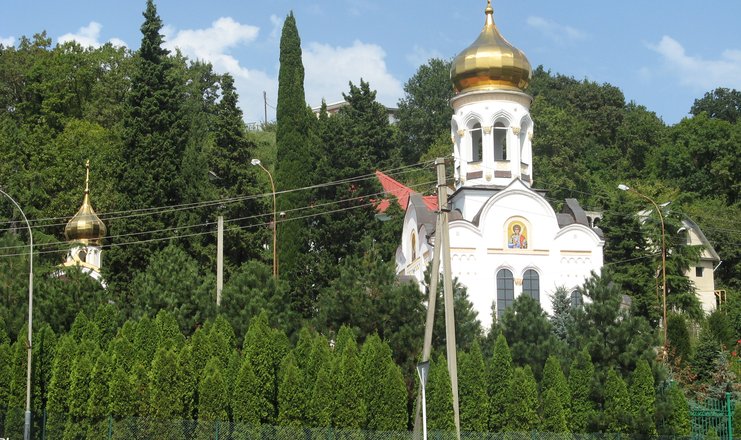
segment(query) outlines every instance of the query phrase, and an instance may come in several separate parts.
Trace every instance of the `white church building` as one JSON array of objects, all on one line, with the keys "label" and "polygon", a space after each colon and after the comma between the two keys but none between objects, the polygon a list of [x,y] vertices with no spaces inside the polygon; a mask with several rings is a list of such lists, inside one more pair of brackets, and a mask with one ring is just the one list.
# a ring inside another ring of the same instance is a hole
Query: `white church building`
[{"label": "white church building", "polygon": [[[457,95],[450,101],[454,111],[451,123],[454,165],[454,191],[449,195],[451,268],[453,276],[467,288],[468,295],[485,329],[491,325],[494,316],[500,317],[519,295],[529,295],[538,300],[547,314],[552,312],[550,295],[560,286],[572,292],[587,279],[592,271],[598,272],[602,266],[604,241],[599,229],[594,228],[575,198],[565,200],[563,213],[556,213],[542,192],[532,187],[534,176],[532,146],[535,124],[530,115],[531,96],[524,92],[532,75],[530,64],[524,54],[505,40],[494,23],[492,6],[488,3],[485,25],[478,39],[454,59],[450,77]],[[396,253],[397,275],[415,277],[421,286],[424,280],[424,272],[432,258],[435,236],[435,211],[420,194],[411,194],[406,205],[402,241]],[[574,292],[572,302],[581,301]]]}]

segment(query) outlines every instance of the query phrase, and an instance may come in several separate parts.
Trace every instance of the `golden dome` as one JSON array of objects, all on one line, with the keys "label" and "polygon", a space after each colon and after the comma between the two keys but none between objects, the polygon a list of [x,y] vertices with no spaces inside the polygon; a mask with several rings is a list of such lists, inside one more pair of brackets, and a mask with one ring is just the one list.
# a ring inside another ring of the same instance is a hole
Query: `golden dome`
[{"label": "golden dome", "polygon": [[474,43],[456,56],[452,64],[450,75],[456,93],[466,90],[489,89],[523,90],[528,86],[532,73],[530,64],[523,52],[513,46],[501,35],[494,22],[491,0],[487,0],[485,25],[481,33]]},{"label": "golden dome", "polygon": [[89,196],[89,159],[86,163],[86,176],[85,189],[83,203],[76,214],[67,224],[65,228],[65,236],[68,241],[77,241],[86,244],[98,245],[107,232],[105,224],[101,221],[94,211],[90,203]]}]

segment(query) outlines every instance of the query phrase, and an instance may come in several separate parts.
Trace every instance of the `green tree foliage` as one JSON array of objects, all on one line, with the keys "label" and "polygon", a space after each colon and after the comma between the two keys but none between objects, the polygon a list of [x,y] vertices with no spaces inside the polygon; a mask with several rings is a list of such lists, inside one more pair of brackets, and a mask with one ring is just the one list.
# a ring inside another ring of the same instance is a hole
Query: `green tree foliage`
[{"label": "green tree foliage", "polygon": [[543,432],[556,433],[561,433],[568,432],[566,415],[561,403],[562,399],[554,388],[548,388],[543,394],[541,406],[541,412],[542,422],[541,429]]},{"label": "green tree foliage", "polygon": [[[228,413],[229,405],[227,397],[227,389],[224,381],[223,370],[221,363],[217,358],[211,358],[208,362],[204,371],[203,380],[200,381],[198,389],[199,398],[198,403],[198,417],[199,421],[223,421],[228,420]],[[213,426],[211,423],[206,426]]]},{"label": "green tree foliage", "polygon": [[335,389],[332,380],[332,369],[329,362],[325,362],[320,367],[317,373],[316,380],[311,391],[311,399],[309,403],[309,425],[318,428],[331,426],[335,405]]},{"label": "green tree foliage", "polygon": [[553,313],[550,319],[553,333],[560,342],[568,343],[568,335],[573,334],[575,322],[574,313],[572,313],[572,306],[570,293],[565,287],[557,287],[551,296],[551,301],[553,309]]},{"label": "green tree foliage", "polygon": [[449,103],[454,94],[450,81],[450,71],[451,63],[437,58],[432,58],[418,68],[414,75],[404,84],[404,97],[399,101],[397,117],[401,136],[401,155],[405,163],[410,164],[417,162],[425,151],[432,145],[439,136],[449,134],[449,122],[453,113]]},{"label": "green tree foliage", "polygon": [[658,419],[659,435],[689,436],[691,432],[691,424],[690,411],[687,399],[680,388],[677,383],[672,381],[665,392],[665,398],[657,404],[657,416],[661,417]]},{"label": "green tree foliage", "polygon": [[707,316],[707,326],[708,330],[718,343],[727,349],[735,345],[738,334],[734,332],[727,311],[720,309],[716,309]]},{"label": "green tree foliage", "polygon": [[362,347],[360,359],[362,378],[362,398],[366,406],[366,418],[363,428],[378,431],[384,431],[405,430],[407,418],[406,412],[407,392],[401,370],[393,361],[391,349],[376,333],[367,338]]},{"label": "green tree foliage", "polygon": [[722,347],[706,325],[701,330],[699,338],[691,364],[694,372],[698,381],[707,382],[711,380],[715,367],[716,360],[720,354]]},{"label": "green tree foliage", "polygon": [[343,344],[337,344],[338,355],[336,367],[336,387],[333,425],[339,428],[348,428],[357,429],[362,427],[366,419],[367,407],[363,397],[363,375],[357,345],[353,339],[349,339]]},{"label": "green tree foliage", "polygon": [[497,432],[502,430],[506,426],[507,420],[506,411],[510,396],[510,388],[513,375],[512,356],[505,336],[501,333],[497,338],[492,359],[489,364],[488,377],[489,414],[488,419],[488,427],[490,432]]},{"label": "green tree foliage", "polygon": [[181,248],[174,245],[170,245],[152,256],[146,269],[138,273],[132,281],[129,288],[135,295],[135,309],[153,316],[160,310],[166,310],[172,312],[176,317],[182,331],[190,331],[213,315],[215,303],[215,294],[212,290],[212,279],[201,274],[198,263]]},{"label": "green tree foliage", "polygon": [[487,371],[483,356],[478,342],[474,341],[468,353],[460,352],[458,359],[459,385],[459,398],[461,431],[468,432],[486,432],[488,424],[489,404],[489,398],[487,392]]},{"label": "green tree foliage", "polygon": [[614,369],[610,369],[607,376],[604,393],[605,398],[604,405],[603,422],[607,432],[614,433],[627,433],[631,432],[631,415],[635,413],[635,409],[631,406],[631,401],[626,384],[620,376],[616,373]]},{"label": "green tree foliage", "polygon": [[719,119],[727,121],[731,123],[736,123],[741,115],[741,94],[738,90],[725,88],[716,88],[715,90],[708,92],[701,98],[695,100],[690,112],[692,115],[697,116],[704,112],[711,118]]},{"label": "green tree foliage", "polygon": [[70,388],[70,377],[76,353],[76,341],[68,334],[60,337],[56,349],[56,354],[53,363],[52,374],[48,392],[47,409],[48,414],[47,429],[48,435],[58,438],[62,438],[67,415],[70,411],[68,400]]},{"label": "green tree foliage", "polygon": [[591,422],[595,414],[594,404],[591,398],[593,389],[594,373],[595,369],[588,351],[585,349],[575,355],[569,370],[569,385],[571,400],[571,415],[568,421],[568,427],[571,432],[576,433],[586,433]]},{"label": "green tree foliage", "polygon": [[553,333],[552,327],[547,315],[541,308],[538,302],[528,295],[520,295],[506,311],[502,320],[503,333],[508,341],[512,341],[510,347],[514,364],[520,366],[529,365],[537,377],[542,376],[542,370],[546,360],[551,353],[557,353],[559,349],[559,342]]},{"label": "green tree foliage", "polygon": [[630,394],[632,417],[632,423],[631,432],[639,434],[643,436],[654,436],[657,434],[656,427],[656,423],[654,419],[656,395],[654,387],[654,380],[650,365],[645,359],[640,359],[632,375],[632,380],[630,386]]},{"label": "green tree foliage", "polygon": [[[462,349],[469,350],[473,342],[481,338],[483,334],[483,330],[477,316],[477,312],[473,309],[473,305],[468,298],[467,288],[454,279],[453,284],[453,300],[456,346]],[[443,278],[441,274],[438,286],[438,296],[435,305],[435,315],[432,345],[434,349],[441,350],[446,349],[446,342],[444,294]],[[427,272],[425,275],[427,287],[430,284]],[[428,297],[429,293],[424,296]]]},{"label": "green tree foliage", "polygon": [[232,406],[234,421],[249,426],[254,427],[259,425],[261,420],[266,419],[271,409],[265,399],[261,394],[260,385],[252,367],[252,363],[249,358],[245,357],[242,363],[237,379]]},{"label": "green tree foliage", "polygon": [[87,435],[89,438],[102,437],[107,433],[107,422],[106,417],[109,413],[109,409],[111,406],[109,390],[109,386],[112,378],[112,365],[109,353],[103,352],[97,357],[90,376],[90,388],[85,417],[88,417],[90,423]]},{"label": "green tree foliage", "polygon": [[402,284],[396,280],[394,268],[391,263],[383,262],[379,257],[377,249],[371,245],[362,256],[350,256],[340,268],[340,274],[320,295],[316,320],[318,329],[328,332],[337,331],[343,325],[351,327],[361,340],[377,331],[380,338],[388,341],[397,362],[408,367],[415,361],[424,328],[424,314],[422,294],[416,286],[409,283]]},{"label": "green tree foliage", "polygon": [[505,413],[507,420],[503,429],[508,432],[528,432],[540,429],[540,420],[538,414],[539,399],[538,394],[537,383],[529,365],[523,367],[519,367],[514,370],[510,384],[508,400],[505,406],[506,410]]},{"label": "green tree foliage", "polygon": [[[552,355],[547,358],[543,372],[543,377],[540,384],[541,395],[545,398],[546,392],[551,389],[555,390],[555,394],[560,400],[560,406],[566,421],[571,418],[570,410],[571,406],[571,392],[568,383],[561,367],[560,362],[556,356]],[[564,432],[562,431],[552,431],[555,432]]]},{"label": "green tree foliage", "polygon": [[111,414],[117,417],[126,417],[135,415],[137,410],[135,396],[135,386],[133,382],[133,377],[121,367],[116,367],[113,371],[109,387],[109,410]]},{"label": "green tree foliage", "polygon": [[148,413],[157,419],[165,420],[179,418],[183,416],[183,404],[181,392],[182,388],[179,375],[177,374],[178,364],[177,354],[174,348],[168,349],[164,347],[159,347],[152,362],[149,374],[149,409]]},{"label": "green tree foliage", "polygon": [[66,425],[65,426],[63,438],[68,439],[72,439],[84,436],[89,426],[90,421],[86,418],[88,407],[89,391],[91,384],[91,380],[93,365],[91,358],[94,358],[95,354],[80,350],[72,365],[72,370],[70,374],[70,387],[68,397],[69,412]]},{"label": "green tree foliage", "polygon": [[684,364],[691,358],[691,351],[690,336],[687,322],[685,318],[682,314],[674,313],[669,313],[667,319],[667,337],[669,345],[668,355],[671,360],[680,365]]},{"label": "green tree foliage", "polygon": [[446,359],[441,355],[430,363],[430,367],[426,389],[427,415],[427,425],[429,430],[434,431],[454,431],[455,427],[453,410],[452,391],[449,372]]},{"label": "green tree foliage", "polygon": [[[309,138],[311,119],[306,107],[304,88],[304,70],[301,58],[301,43],[295,19],[292,12],[285,18],[280,41],[280,66],[278,78],[279,85],[276,112],[277,123],[276,136],[277,149],[275,171],[275,181],[279,191],[306,187],[314,183],[312,179],[314,163],[314,156]],[[279,223],[278,229],[281,239],[279,243],[278,254],[281,272],[295,288],[300,285],[294,281],[307,274],[305,263],[308,246],[305,234],[307,223],[298,219],[292,219],[297,213],[292,211],[309,205],[310,198],[305,190],[283,194],[278,199],[278,210],[287,213],[287,221]],[[305,292],[293,298],[292,305],[294,309],[308,314],[311,298],[303,298]]]},{"label": "green tree foliage", "polygon": [[297,427],[304,426],[305,420],[307,416],[306,405],[306,394],[304,386],[304,377],[293,355],[290,354],[285,357],[281,370],[282,376],[278,392],[278,424],[281,426],[290,426]]}]

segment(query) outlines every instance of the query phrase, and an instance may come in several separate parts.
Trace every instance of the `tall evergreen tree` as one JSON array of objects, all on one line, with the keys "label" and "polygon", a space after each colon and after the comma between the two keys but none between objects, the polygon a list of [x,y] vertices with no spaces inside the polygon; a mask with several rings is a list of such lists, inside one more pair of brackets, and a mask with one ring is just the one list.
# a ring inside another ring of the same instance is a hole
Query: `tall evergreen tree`
[{"label": "tall evergreen tree", "polygon": [[261,394],[260,385],[256,376],[253,370],[252,363],[249,358],[245,357],[240,368],[237,378],[232,406],[234,421],[249,427],[254,427],[259,425],[261,420],[266,419],[269,413],[268,403]]},{"label": "tall evergreen tree", "polygon": [[654,380],[651,368],[645,359],[640,359],[637,364],[632,376],[632,381],[630,387],[630,394],[633,426],[631,431],[644,437],[654,436],[657,434],[656,427],[656,423],[654,419],[656,395],[654,387]]},{"label": "tall evergreen tree", "polygon": [[[306,106],[304,90],[304,69],[301,57],[301,44],[295,18],[292,11],[286,18],[283,26],[280,43],[280,65],[278,79],[279,85],[276,111],[277,127],[276,135],[277,157],[275,172],[276,187],[279,191],[290,190],[305,187],[315,183],[312,180],[314,161],[309,135],[311,119]],[[279,242],[278,255],[280,272],[294,287],[296,294],[293,300],[292,307],[308,315],[311,307],[310,286],[302,286],[296,282],[307,275],[306,260],[309,244],[306,234],[306,222],[293,218],[301,215],[297,210],[309,205],[311,198],[306,191],[282,193],[278,198],[278,211],[286,213],[286,220],[278,225]]]},{"label": "tall evergreen tree", "polygon": [[489,365],[488,376],[489,377],[488,384],[489,406],[488,411],[488,427],[490,432],[499,432],[504,428],[507,422],[506,410],[513,373],[512,358],[507,341],[504,335],[500,334],[496,340],[492,359]]},{"label": "tall evergreen tree", "polygon": [[178,366],[178,357],[174,348],[167,349],[161,346],[157,351],[152,362],[149,372],[149,409],[148,414],[155,419],[166,420],[183,417],[183,404],[182,397],[180,392],[182,388],[179,380],[181,375],[177,374]]},{"label": "tall evergreen tree", "polygon": [[432,431],[445,431],[450,432],[455,430],[451,382],[446,359],[441,355],[431,362],[426,392],[428,429]]},{"label": "tall evergreen tree", "polygon": [[530,367],[527,365],[523,367],[516,368],[513,374],[506,406],[506,414],[507,420],[504,430],[510,432],[527,432],[539,429],[538,404],[539,400],[538,396],[537,383]]},{"label": "tall evergreen tree", "polygon": [[68,334],[62,336],[59,340],[53,364],[51,380],[48,395],[47,409],[48,417],[46,429],[50,438],[61,438],[63,434],[67,415],[69,412],[69,405],[68,401],[70,386],[70,378],[76,351],[76,343],[70,335]]},{"label": "tall evergreen tree", "polygon": [[316,377],[316,380],[311,391],[311,399],[309,403],[310,412],[309,413],[309,425],[318,428],[326,428],[331,426],[332,420],[335,409],[335,385],[332,380],[332,369],[331,364],[328,360],[319,367]]},{"label": "tall evergreen tree", "polygon": [[570,419],[571,397],[571,393],[568,383],[561,367],[560,362],[556,356],[550,355],[547,360],[544,369],[543,378],[541,382],[541,394],[545,400],[545,395],[548,390],[553,389],[556,395],[560,400],[562,410],[566,421]]},{"label": "tall evergreen tree", "polygon": [[106,416],[110,414],[109,387],[112,377],[112,368],[110,356],[107,352],[102,352],[98,357],[93,367],[90,378],[90,386],[89,395],[87,403],[86,416],[90,421],[89,429],[87,434],[88,438],[102,438],[107,432],[107,423]]},{"label": "tall evergreen tree", "polygon": [[610,369],[605,383],[603,424],[607,432],[614,433],[629,433],[631,428],[631,415],[635,412],[631,407],[631,402],[627,387],[622,378],[616,373],[614,369]]},{"label": "tall evergreen tree", "polygon": [[571,414],[568,420],[568,427],[570,432],[575,433],[586,433],[594,416],[594,404],[591,397],[592,395],[594,375],[594,366],[588,351],[584,349],[576,355],[569,369],[569,383],[571,406]]},{"label": "tall evergreen tree", "polygon": [[366,418],[363,428],[378,431],[402,430],[406,428],[406,390],[400,368],[393,361],[390,347],[374,333],[363,344],[361,354],[361,362],[363,390],[362,396],[366,404],[367,411]]},{"label": "tall evergreen tree", "polygon": [[548,388],[543,394],[541,406],[541,414],[542,420],[541,431],[549,433],[563,433],[568,432],[566,415],[561,404],[562,399],[554,388]]},{"label": "tall evergreen tree", "polygon": [[359,429],[364,425],[367,410],[366,403],[363,398],[363,378],[357,346],[353,339],[349,339],[342,347],[342,352],[338,354],[336,366],[337,378],[333,424],[339,428]]},{"label": "tall evergreen tree", "polygon": [[487,393],[487,369],[478,342],[474,341],[468,353],[461,352],[458,359],[459,367],[459,398],[461,431],[468,432],[487,432],[489,408],[489,397]]},{"label": "tall evergreen tree", "polygon": [[281,370],[282,377],[278,391],[278,425],[285,426],[300,427],[304,425],[307,416],[306,397],[303,374],[297,364],[295,357],[290,353],[284,360]]},{"label": "tall evergreen tree", "polygon": [[[198,393],[199,397],[198,402],[198,426],[197,431],[201,434],[202,438],[213,438],[208,434],[222,431],[221,422],[228,422],[228,416],[229,404],[227,394],[227,389],[223,375],[223,369],[219,360],[214,357],[209,360],[204,371],[204,375],[199,384]],[[213,435],[218,438],[218,433]]]},{"label": "tall evergreen tree", "polygon": [[664,398],[657,405],[659,420],[659,435],[669,436],[688,437],[691,433],[691,421],[689,405],[687,399],[679,385],[675,382],[671,382],[665,392]]}]

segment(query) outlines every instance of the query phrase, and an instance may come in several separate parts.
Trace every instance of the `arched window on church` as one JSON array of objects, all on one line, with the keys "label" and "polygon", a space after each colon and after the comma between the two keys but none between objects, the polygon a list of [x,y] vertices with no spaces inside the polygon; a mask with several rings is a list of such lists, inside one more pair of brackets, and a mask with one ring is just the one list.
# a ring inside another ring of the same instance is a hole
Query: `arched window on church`
[{"label": "arched window on church", "polygon": [[503,317],[506,309],[511,306],[514,300],[514,280],[512,272],[507,269],[502,269],[498,271],[496,278],[497,284],[497,319],[501,320]]},{"label": "arched window on church", "polygon": [[540,303],[539,292],[539,274],[534,270],[530,269],[525,272],[523,278],[523,294],[528,295]]},{"label": "arched window on church", "polygon": [[583,305],[583,301],[581,293],[576,289],[573,289],[571,293],[571,307],[575,308],[579,308]]},{"label": "arched window on church", "polygon": [[483,147],[482,136],[481,123],[476,123],[470,131],[471,133],[472,148],[471,155],[471,162],[480,162],[482,159],[482,153]]},{"label": "arched window on church", "polygon": [[507,128],[502,122],[498,122],[494,124],[493,131],[494,157],[495,161],[499,161],[508,160],[507,141]]},{"label": "arched window on church", "polygon": [[411,261],[415,261],[417,257],[417,251],[416,234],[412,232],[410,241],[411,247]]}]

